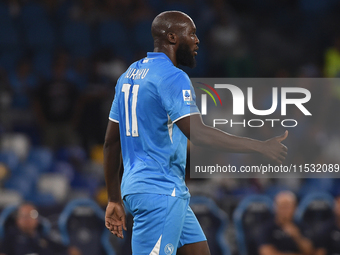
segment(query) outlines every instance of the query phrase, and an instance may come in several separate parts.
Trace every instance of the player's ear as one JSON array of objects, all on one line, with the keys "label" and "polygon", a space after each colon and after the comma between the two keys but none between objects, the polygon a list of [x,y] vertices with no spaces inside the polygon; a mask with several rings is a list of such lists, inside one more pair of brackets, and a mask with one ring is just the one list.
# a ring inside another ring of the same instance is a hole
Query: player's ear
[{"label": "player's ear", "polygon": [[167,38],[170,43],[175,44],[177,43],[178,38],[176,34],[172,32],[170,32],[167,34]]}]

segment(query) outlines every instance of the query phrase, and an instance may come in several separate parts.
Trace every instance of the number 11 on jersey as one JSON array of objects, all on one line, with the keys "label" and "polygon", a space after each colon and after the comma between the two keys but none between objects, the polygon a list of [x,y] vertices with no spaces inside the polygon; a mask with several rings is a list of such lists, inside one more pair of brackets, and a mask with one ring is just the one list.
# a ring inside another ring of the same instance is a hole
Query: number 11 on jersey
[{"label": "number 11 on jersey", "polygon": [[[136,113],[137,99],[139,87],[139,85],[134,85],[132,89],[132,98],[131,113],[132,119],[131,123],[132,127],[132,137],[138,137],[138,126]],[[130,128],[129,115],[129,97],[131,84],[123,84],[122,88],[122,92],[124,92],[125,113],[126,131],[126,136],[131,136]]]}]

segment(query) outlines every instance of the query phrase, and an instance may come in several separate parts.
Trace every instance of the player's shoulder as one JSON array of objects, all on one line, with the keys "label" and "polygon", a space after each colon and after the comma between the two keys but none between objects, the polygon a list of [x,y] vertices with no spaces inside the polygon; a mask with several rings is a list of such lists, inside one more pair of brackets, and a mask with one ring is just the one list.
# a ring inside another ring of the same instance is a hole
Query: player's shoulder
[{"label": "player's shoulder", "polygon": [[162,76],[162,80],[164,84],[182,83],[183,84],[190,84],[190,79],[188,75],[182,70],[172,65],[171,68],[169,66],[168,72],[164,73]]},{"label": "player's shoulder", "polygon": [[116,85],[125,83],[131,79],[140,79],[145,80],[157,86],[161,84],[166,85],[180,82],[183,83],[190,84],[190,80],[187,74],[182,70],[173,65],[171,61],[165,54],[161,53],[148,53],[148,56],[132,63],[127,69],[120,77]]}]

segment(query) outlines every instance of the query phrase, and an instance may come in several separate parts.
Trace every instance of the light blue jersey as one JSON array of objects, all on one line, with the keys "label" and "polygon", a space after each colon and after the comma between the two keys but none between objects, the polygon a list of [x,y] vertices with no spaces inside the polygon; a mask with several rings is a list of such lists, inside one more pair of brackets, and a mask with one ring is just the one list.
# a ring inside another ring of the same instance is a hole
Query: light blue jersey
[{"label": "light blue jersey", "polygon": [[174,66],[170,59],[163,53],[147,53],[147,57],[132,64],[128,69],[119,79],[117,83],[115,97],[111,109],[109,119],[119,123],[121,144],[124,167],[124,172],[121,187],[122,197],[130,194],[143,193],[151,193],[169,195],[187,199],[190,195],[185,184],[185,174],[187,139],[174,122],[189,115],[199,113],[195,101],[195,94],[189,78],[186,73]]}]

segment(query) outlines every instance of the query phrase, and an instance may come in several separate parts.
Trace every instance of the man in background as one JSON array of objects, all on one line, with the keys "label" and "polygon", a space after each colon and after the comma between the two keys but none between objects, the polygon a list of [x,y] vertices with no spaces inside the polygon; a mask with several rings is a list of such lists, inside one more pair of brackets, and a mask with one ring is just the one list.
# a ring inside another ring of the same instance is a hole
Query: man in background
[{"label": "man in background", "polygon": [[15,221],[16,225],[6,231],[4,239],[0,245],[0,255],[23,255],[27,254],[42,255],[81,255],[80,251],[76,247],[72,247],[68,248],[61,244],[53,241],[48,238],[39,228],[39,214],[36,208],[33,204],[27,203],[23,203],[18,209]]},{"label": "man in background", "polygon": [[295,195],[289,191],[284,191],[275,196],[275,212],[274,221],[267,222],[260,231],[258,251],[259,255],[310,255],[313,251],[313,247],[312,242],[303,236],[301,229],[294,223],[293,218],[297,203]]},{"label": "man in background", "polygon": [[37,120],[42,132],[43,145],[56,149],[66,146],[73,146],[79,144],[79,139],[76,130],[80,109],[79,99],[80,93],[75,84],[67,78],[67,61],[62,54],[57,56],[53,64],[52,77],[40,84],[35,91],[35,95],[34,106]]},{"label": "man in background", "polygon": [[338,194],[335,199],[334,202],[334,219],[331,219],[329,223],[325,225],[321,232],[319,233],[318,238],[316,238],[315,244],[316,250],[315,255],[335,255],[340,254],[340,194]]}]

